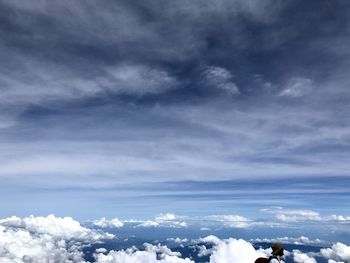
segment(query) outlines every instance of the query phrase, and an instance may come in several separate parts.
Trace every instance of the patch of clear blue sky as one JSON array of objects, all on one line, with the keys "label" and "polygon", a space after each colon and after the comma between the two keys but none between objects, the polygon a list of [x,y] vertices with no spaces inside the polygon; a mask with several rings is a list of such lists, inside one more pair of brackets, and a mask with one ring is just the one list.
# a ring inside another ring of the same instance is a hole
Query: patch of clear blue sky
[{"label": "patch of clear blue sky", "polygon": [[[281,206],[287,209],[304,210],[314,210],[324,216],[329,216],[333,214],[339,214],[339,210],[346,214],[350,213],[348,205],[350,197],[347,187],[350,179],[346,177],[330,177],[324,178],[313,177],[293,178],[288,178],[256,180],[258,179],[227,181],[197,182],[191,181],[128,185],[121,186],[116,184],[99,188],[95,187],[40,187],[32,186],[20,187],[13,185],[3,184],[0,196],[4,204],[1,217],[13,215],[24,216],[32,213],[36,215],[43,215],[51,213],[62,216],[69,215],[81,220],[97,218],[104,216],[111,218],[116,217],[123,219],[150,219],[160,213],[170,212],[183,216],[196,216],[237,214],[253,219],[266,218],[267,214],[261,213],[261,209],[277,206]],[[11,195],[15,190],[16,196]]]}]

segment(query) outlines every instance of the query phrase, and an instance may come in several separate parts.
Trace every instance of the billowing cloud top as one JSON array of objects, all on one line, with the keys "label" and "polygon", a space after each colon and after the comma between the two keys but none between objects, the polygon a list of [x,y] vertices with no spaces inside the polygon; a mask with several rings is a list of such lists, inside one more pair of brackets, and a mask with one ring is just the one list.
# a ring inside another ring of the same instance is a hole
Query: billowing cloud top
[{"label": "billowing cloud top", "polygon": [[60,218],[53,215],[45,217],[36,217],[32,216],[24,218],[13,217],[2,219],[0,221],[0,262],[7,262],[84,262],[82,250],[84,245],[90,245],[105,240],[114,238],[114,235],[106,233],[97,232],[81,226],[79,222],[69,217]]},{"label": "billowing cloud top", "polygon": [[[144,263],[148,262],[161,263],[193,263],[194,261],[179,251],[163,245],[157,241],[157,245],[145,243],[140,247],[133,246],[123,249],[116,249],[117,240],[115,236],[104,232],[82,227],[78,221],[68,217],[62,218],[51,215],[44,217],[38,217],[32,216],[24,218],[13,217],[0,220],[0,262],[16,262],[20,263],[29,262],[50,262],[83,263],[93,262],[102,263],[115,263],[119,262],[132,263]],[[252,262],[259,257],[267,257],[272,253],[270,248],[261,248],[257,249],[249,242],[242,239],[233,238],[223,239],[212,235],[194,240],[175,238],[174,242],[179,243],[189,242],[191,250],[198,251],[198,257],[207,256],[210,263],[221,263],[230,262],[245,263]],[[313,252],[303,252],[299,250],[285,251],[285,256],[297,263],[315,263],[317,258],[331,262],[346,262],[350,260],[349,245],[338,242],[330,246]],[[276,240],[258,240],[253,242],[280,242],[287,244],[296,239],[286,237]],[[306,245],[316,245],[309,237],[301,237],[300,240]],[[98,243],[97,249],[93,247]],[[113,241],[108,244],[108,240]],[[94,253],[90,252],[92,248]]]}]

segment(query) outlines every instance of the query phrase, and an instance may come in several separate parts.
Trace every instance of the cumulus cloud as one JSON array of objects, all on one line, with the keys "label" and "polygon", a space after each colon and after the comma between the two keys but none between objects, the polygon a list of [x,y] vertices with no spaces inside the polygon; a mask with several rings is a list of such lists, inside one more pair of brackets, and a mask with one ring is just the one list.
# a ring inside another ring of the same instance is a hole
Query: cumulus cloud
[{"label": "cumulus cloud", "polygon": [[210,257],[210,263],[230,263],[228,262],[243,263],[253,262],[259,257],[264,256],[264,255],[255,250],[253,246],[248,242],[244,240],[240,239],[229,239],[219,243],[213,253]]},{"label": "cumulus cloud", "polygon": [[171,213],[164,213],[166,214],[161,214],[155,217],[154,220],[140,221],[139,222],[141,223],[136,226],[139,227],[160,227],[179,228],[185,228],[189,225],[187,223],[183,221],[179,221],[180,218],[177,216]]},{"label": "cumulus cloud", "polygon": [[343,261],[347,262],[350,261],[350,246],[345,245],[345,244],[339,242],[335,244],[330,248],[321,249],[321,253],[325,258],[339,261]]},{"label": "cumulus cloud", "polygon": [[204,256],[211,255],[213,251],[213,249],[209,249],[204,245],[197,245],[196,247],[198,250],[198,257],[202,257]]},{"label": "cumulus cloud", "polygon": [[104,217],[102,217],[102,218],[93,222],[93,225],[103,228],[118,228],[123,227],[124,224],[117,218],[113,218],[115,219],[108,220]]},{"label": "cumulus cloud", "polygon": [[178,237],[174,238],[167,238],[167,241],[171,241],[176,243],[179,244],[185,243],[189,241],[187,238],[184,238],[182,239]]},{"label": "cumulus cloud", "polygon": [[[192,240],[193,245],[195,243],[198,250],[198,256],[201,257],[205,256],[210,255],[210,263],[220,263],[231,262],[244,263],[253,262],[259,257],[269,257],[271,254],[271,248],[264,249],[260,248],[256,250],[251,243],[246,241],[242,239],[236,239],[232,238],[226,239],[221,239],[212,235],[210,235],[199,239]],[[206,244],[212,245],[210,249],[206,248]],[[286,256],[289,256],[289,252],[286,250]]]},{"label": "cumulus cloud", "polygon": [[90,229],[81,226],[79,222],[70,217],[56,217],[52,214],[46,217],[36,217],[32,215],[28,217],[23,218],[15,217],[15,216],[3,219],[0,220],[0,225],[6,227],[10,227],[18,229],[22,229],[26,230],[30,232],[41,234],[47,234],[55,238],[63,239],[67,240],[72,239],[92,242],[100,240],[106,238],[112,238],[113,235],[90,230]]},{"label": "cumulus cloud", "polygon": [[99,248],[94,251],[97,253],[107,253],[108,252],[106,248]]},{"label": "cumulus cloud", "polygon": [[161,214],[155,218],[155,220],[160,221],[172,221],[176,220],[176,215],[169,213],[164,213],[166,214]]},{"label": "cumulus cloud", "polygon": [[298,250],[293,250],[293,256],[294,262],[299,263],[317,263],[317,262],[313,257],[309,257],[307,254],[303,253]]},{"label": "cumulus cloud", "polygon": [[181,258],[181,254],[179,252],[175,252],[171,251],[168,247],[159,245],[155,246],[145,243],[145,251],[141,251],[133,249],[124,250],[118,251],[111,251],[106,255],[102,253],[95,254],[95,258],[97,263],[115,263],[119,262],[138,263],[153,263],[151,262],[158,263],[156,262],[163,263],[193,263],[193,261],[188,258]]},{"label": "cumulus cloud", "polygon": [[114,238],[113,235],[94,231],[81,226],[80,223],[68,217],[61,218],[50,215],[47,217],[36,217],[32,216],[25,218],[12,217],[0,220],[0,262],[16,262],[20,263],[29,262],[85,262],[82,251],[83,245],[88,245],[108,239]]},{"label": "cumulus cloud", "polygon": [[[210,263],[214,263],[219,262],[219,263],[232,262],[243,263],[254,262],[257,257],[270,257],[272,250],[271,248],[262,249],[264,248],[255,249],[251,243],[244,240],[231,238],[227,239],[221,239],[215,236],[209,236],[192,241],[198,250],[198,256],[200,257],[210,255]],[[349,246],[338,242],[330,248],[324,248],[319,251],[321,252],[305,252],[295,249],[291,252],[285,249],[285,258],[293,258],[293,261],[297,263],[317,263],[315,257],[322,257],[329,260],[328,263],[343,262],[348,262],[350,255]],[[283,244],[306,245],[321,245],[319,239],[312,241],[308,238],[304,237],[297,238],[283,237],[285,238],[269,239],[255,239],[250,241],[253,242],[260,242],[273,243],[278,242]],[[209,250],[204,244],[211,244],[212,246]]]},{"label": "cumulus cloud", "polygon": [[208,235],[210,236],[207,236],[203,238],[201,238],[195,241],[195,243],[209,243],[217,245],[222,241],[217,237],[213,235]]},{"label": "cumulus cloud", "polygon": [[137,225],[136,227],[157,227],[161,225],[158,223],[158,222],[150,220],[149,220],[142,222],[143,223]]}]

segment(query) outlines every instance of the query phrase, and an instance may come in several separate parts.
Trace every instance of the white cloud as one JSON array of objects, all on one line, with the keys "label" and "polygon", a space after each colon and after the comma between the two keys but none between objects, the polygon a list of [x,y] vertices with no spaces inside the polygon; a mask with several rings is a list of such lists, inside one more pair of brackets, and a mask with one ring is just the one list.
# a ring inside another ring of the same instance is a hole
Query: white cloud
[{"label": "white cloud", "polygon": [[105,248],[99,248],[94,251],[97,253],[107,253],[107,249]]},{"label": "white cloud", "polygon": [[18,263],[31,262],[84,262],[82,250],[83,246],[98,242],[103,240],[112,238],[113,235],[97,232],[83,227],[76,221],[69,217],[61,218],[50,215],[47,217],[36,217],[32,216],[25,218],[12,217],[0,220],[0,262],[14,262]]},{"label": "white cloud", "polygon": [[222,241],[217,237],[213,235],[208,235],[210,236],[207,236],[203,238],[197,239],[199,240],[194,240],[194,243],[209,243],[217,245],[218,244]]},{"label": "white cloud", "polygon": [[237,86],[233,81],[233,76],[230,71],[226,69],[221,67],[211,66],[212,67],[208,67],[202,72],[202,76],[203,78],[201,84],[207,87],[220,89],[226,92],[231,95],[235,95],[240,93],[238,88]]},{"label": "white cloud", "polygon": [[[134,263],[194,263],[193,261],[187,258],[184,259],[180,257],[182,255],[178,252],[174,252],[165,246],[154,246],[150,244],[145,244],[145,251],[140,251],[133,249],[117,251],[111,251],[106,255],[101,253],[95,254],[96,262],[99,263],[117,263],[121,262]],[[157,257],[158,254],[159,260]]]},{"label": "white cloud", "polygon": [[175,222],[171,225],[169,226],[171,227],[180,228],[184,228],[188,227],[187,223],[185,222]]},{"label": "white cloud", "polygon": [[208,255],[212,254],[213,250],[211,249],[207,249],[207,247],[203,245],[199,246],[197,246],[197,248],[199,251],[197,255],[199,257],[207,256]]},{"label": "white cloud", "polygon": [[79,72],[70,71],[54,63],[39,61],[31,58],[21,57],[14,55],[19,64],[18,72],[24,72],[15,76],[7,75],[0,72],[0,78],[3,82],[2,96],[0,100],[4,105],[12,105],[38,103],[45,105],[53,101],[62,100],[68,101],[72,100],[92,97],[107,93],[124,94],[139,96],[150,94],[162,93],[177,86],[177,81],[175,77],[171,76],[165,71],[140,64],[120,65],[113,67],[101,67],[99,76],[92,76],[80,75]]},{"label": "white cloud", "polygon": [[146,221],[145,221],[142,223],[137,225],[136,227],[159,227],[160,225],[159,223],[154,221],[148,220]]},{"label": "white cloud", "polygon": [[161,214],[154,219],[157,221],[172,221],[176,220],[177,217],[175,217],[177,216],[171,213],[164,213],[166,214]]},{"label": "white cloud", "polygon": [[206,219],[223,223],[225,225],[234,228],[246,228],[250,227],[253,222],[249,219],[239,215],[215,215],[211,216],[208,216],[204,219]]},{"label": "white cloud", "polygon": [[307,237],[303,236],[295,238],[291,237],[282,237],[270,239],[265,238],[263,239],[259,239],[259,238],[249,240],[252,242],[263,242],[274,243],[279,242],[277,243],[292,244],[299,245],[304,244],[309,245],[313,245],[317,244],[317,245],[326,243],[327,242],[319,239],[315,239],[313,240]]},{"label": "white cloud", "polygon": [[300,252],[302,251],[297,250],[293,250],[293,256],[294,262],[299,263],[317,263],[315,259],[311,257],[310,258],[307,254]]},{"label": "white cloud", "polygon": [[319,213],[311,210],[291,210],[285,209],[281,207],[272,207],[274,208],[262,209],[261,210],[262,212],[267,213],[273,214],[277,220],[284,222],[294,222],[313,221],[318,221],[322,220]]},{"label": "white cloud", "polygon": [[321,249],[321,251],[320,251],[323,256],[328,259],[338,260],[342,260],[348,262],[350,261],[350,246],[348,246],[342,243],[339,242],[335,244],[330,248]]},{"label": "white cloud", "polygon": [[342,261],[336,261],[332,259],[330,259],[329,258],[328,263],[346,263]]},{"label": "white cloud", "polygon": [[166,214],[161,214],[155,217],[154,220],[140,221],[134,221],[140,223],[135,227],[159,227],[178,228],[184,228],[188,227],[188,224],[186,222],[182,221],[178,221],[179,217],[171,213],[164,213]]},{"label": "white cloud", "polygon": [[294,98],[303,96],[311,92],[312,90],[313,81],[310,79],[306,78],[294,77],[296,78],[291,78],[287,83],[283,90],[279,93],[279,96],[290,97]]},{"label": "white cloud", "polygon": [[178,237],[174,238],[168,238],[167,241],[171,241],[176,243],[179,244],[185,243],[189,241],[187,238],[184,238],[182,239]]},{"label": "white cloud", "polygon": [[350,221],[350,216],[336,215],[331,215],[328,219],[331,221],[336,221],[345,222]]},{"label": "white cloud", "polygon": [[36,217],[32,215],[28,217],[22,219],[17,217],[11,217],[0,220],[0,225],[7,227],[11,227],[20,229],[24,229],[30,232],[41,234],[47,234],[55,238],[59,238],[67,240],[71,239],[87,241],[91,242],[99,240],[106,238],[112,238],[114,235],[103,233],[97,232],[81,226],[79,222],[74,220],[70,217],[56,217],[52,214],[46,217]]},{"label": "white cloud", "polygon": [[160,257],[164,258],[166,255],[171,256],[181,257],[181,253],[179,252],[174,252],[166,246],[163,246],[159,244],[156,246],[148,243],[144,243],[145,250],[148,252],[160,253]]},{"label": "white cloud", "polygon": [[240,239],[228,239],[228,240],[220,242],[215,249],[210,257],[210,263],[229,263],[233,262],[238,263],[250,263],[255,261],[258,257],[265,256],[254,249],[252,245],[244,240]]},{"label": "white cloud", "polygon": [[103,228],[118,228],[123,227],[124,224],[117,218],[113,218],[115,219],[108,220],[104,217],[102,217],[102,218],[93,222],[94,225]]},{"label": "white cloud", "polygon": [[99,82],[102,87],[107,88],[111,91],[118,93],[136,95],[142,95],[152,93],[161,93],[166,91],[175,87],[176,83],[176,79],[170,76],[167,72],[153,68],[148,67],[143,65],[122,65],[117,67],[106,69],[109,75],[98,79]]}]

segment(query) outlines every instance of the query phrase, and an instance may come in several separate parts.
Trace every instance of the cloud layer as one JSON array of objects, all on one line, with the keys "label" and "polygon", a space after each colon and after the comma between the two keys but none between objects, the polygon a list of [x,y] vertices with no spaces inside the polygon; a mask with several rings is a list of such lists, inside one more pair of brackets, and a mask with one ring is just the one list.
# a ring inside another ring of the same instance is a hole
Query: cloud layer
[{"label": "cloud layer", "polygon": [[[45,217],[38,217],[32,216],[24,218],[12,217],[0,220],[0,262],[16,262],[20,263],[29,262],[97,262],[112,263],[116,262],[137,263],[151,262],[170,263],[191,263],[195,262],[177,251],[159,243],[156,245],[148,243],[144,243],[141,249],[134,246],[123,249],[114,249],[112,244],[116,245],[116,240],[114,235],[84,227],[77,221],[69,217],[62,218],[51,215]],[[231,262],[244,263],[253,262],[258,257],[268,257],[271,252],[271,248],[261,248],[257,249],[248,241],[233,238],[221,239],[215,236],[208,236],[194,240],[176,238],[173,242],[187,244],[198,251],[198,257],[209,256],[209,263],[220,263]],[[323,248],[315,252],[303,252],[299,250],[286,251],[285,256],[297,263],[315,263],[317,258],[327,259],[331,262],[349,262],[349,245],[338,242],[327,248]],[[253,242],[281,242],[285,244],[299,244],[294,238],[286,238],[270,240],[257,240]],[[98,247],[93,252],[93,261],[87,260],[86,249],[98,243]],[[300,237],[302,245],[316,245],[321,243],[313,241],[306,237]],[[169,213],[163,217],[170,218]],[[114,242],[108,244],[109,239]]]},{"label": "cloud layer", "polygon": [[[225,218],[225,223],[243,229],[251,225],[249,212],[272,206],[285,206],[290,211],[275,214],[281,223],[318,220],[318,215],[301,214],[295,210],[300,206],[302,211],[323,210],[327,214],[344,215],[350,212],[346,204],[349,198],[348,186],[350,142],[349,78],[348,69],[350,54],[348,50],[350,6],[346,1],[337,0],[332,5],[327,1],[312,1],[233,0],[199,1],[181,0],[174,2],[155,3],[149,0],[138,3],[122,0],[101,3],[94,1],[39,1],[34,4],[5,0],[0,2],[0,93],[0,177],[4,183],[0,185],[0,200],[6,200],[1,216],[37,214],[68,214],[81,218],[116,217],[108,211],[122,211],[130,217],[142,218],[167,210],[170,201],[174,213],[228,215],[249,214],[240,218]],[[177,224],[153,219],[145,225]],[[180,228],[185,226],[182,220],[175,220]]]}]

